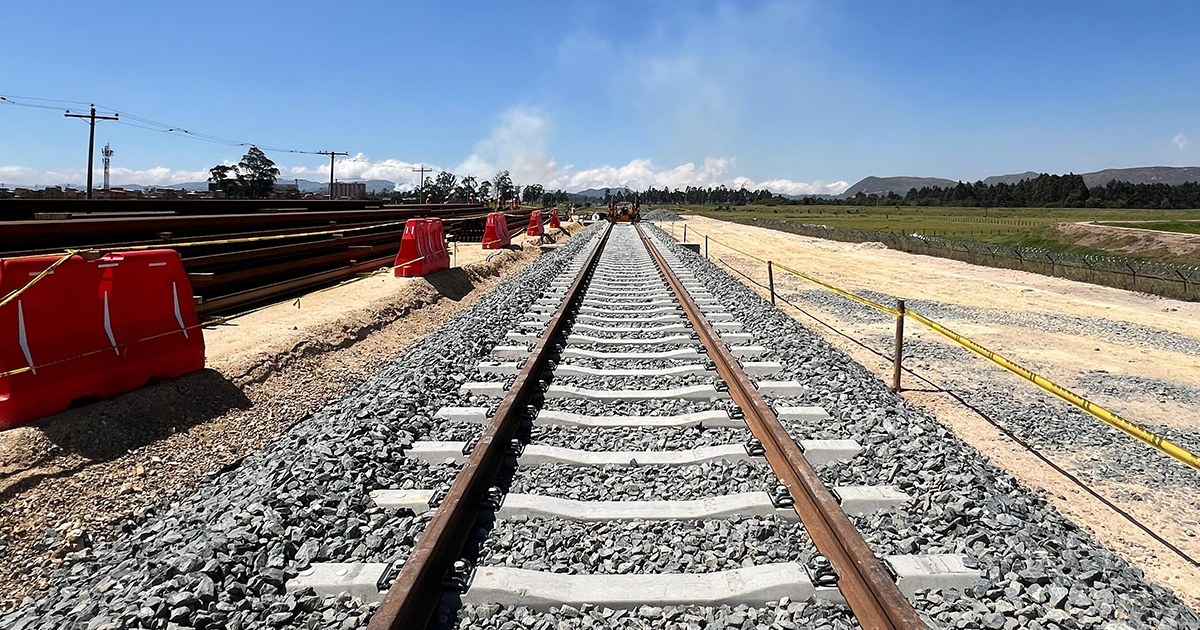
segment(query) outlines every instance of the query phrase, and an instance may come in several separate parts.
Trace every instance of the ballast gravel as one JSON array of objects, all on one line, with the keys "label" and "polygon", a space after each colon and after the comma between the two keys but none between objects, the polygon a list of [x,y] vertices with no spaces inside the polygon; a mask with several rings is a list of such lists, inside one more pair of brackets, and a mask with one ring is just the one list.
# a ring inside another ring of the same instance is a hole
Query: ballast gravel
[{"label": "ballast gravel", "polygon": [[846,607],[825,602],[794,602],[785,599],[760,607],[642,606],[631,610],[600,608],[586,604],[579,607],[565,606],[542,613],[522,607],[506,607],[490,604],[463,607],[456,618],[443,609],[435,620],[434,627],[494,629],[573,630],[581,629],[644,630],[650,628],[669,630],[750,630],[754,629],[789,630],[857,630],[859,626]]},{"label": "ballast gravel", "polygon": [[747,462],[715,461],[698,465],[671,467],[664,466],[608,467],[590,467],[578,468],[560,464],[518,468],[511,482],[510,492],[533,494],[585,501],[614,500],[620,501],[677,500],[688,500],[749,492],[770,492],[777,483],[768,467]]},{"label": "ballast gravel", "polygon": [[644,523],[612,522],[584,523],[554,519],[534,518],[497,522],[482,545],[480,564],[504,566],[557,573],[582,574],[630,574],[705,573],[738,569],[750,564],[757,565],[784,562],[806,563],[816,551],[802,525],[774,517],[742,517],[700,522],[654,522]]},{"label": "ballast gravel", "polygon": [[618,450],[647,451],[674,451],[725,444],[745,444],[753,437],[749,429],[732,427],[712,428],[689,427],[683,428],[571,428],[552,426],[535,426],[531,431],[531,443],[535,444],[590,451],[614,451]]}]

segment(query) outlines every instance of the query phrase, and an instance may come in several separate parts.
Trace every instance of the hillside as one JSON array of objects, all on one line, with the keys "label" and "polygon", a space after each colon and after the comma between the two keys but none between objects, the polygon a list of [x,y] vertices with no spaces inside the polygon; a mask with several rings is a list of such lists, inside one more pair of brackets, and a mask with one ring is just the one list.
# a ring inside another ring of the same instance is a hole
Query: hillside
[{"label": "hillside", "polygon": [[1163,183],[1171,185],[1200,181],[1200,167],[1170,167],[1156,166],[1119,169],[1108,169],[1082,174],[1085,184],[1090,187],[1102,186],[1113,180],[1135,183]]},{"label": "hillside", "polygon": [[905,195],[911,188],[932,187],[939,187],[943,188],[956,185],[957,182],[946,179],[930,177],[878,177],[870,176],[861,180],[842,193],[842,197],[852,197],[861,192],[867,195],[876,194],[885,195],[889,192],[895,192],[900,195]]},{"label": "hillside", "polygon": [[[1109,181],[1115,180],[1137,184],[1142,183],[1163,183],[1171,185],[1200,181],[1200,167],[1177,167],[1154,166],[1117,169],[1109,169],[1081,174],[1087,187],[1105,186]],[[843,198],[852,197],[858,193],[884,195],[891,191],[903,196],[910,188],[955,186],[958,182],[940,178],[914,177],[879,177],[869,176],[855,184],[842,194]],[[1023,173],[990,176],[984,179],[983,183],[991,185],[1001,183],[1014,184],[1025,179],[1035,178],[1040,174],[1031,170]]]}]

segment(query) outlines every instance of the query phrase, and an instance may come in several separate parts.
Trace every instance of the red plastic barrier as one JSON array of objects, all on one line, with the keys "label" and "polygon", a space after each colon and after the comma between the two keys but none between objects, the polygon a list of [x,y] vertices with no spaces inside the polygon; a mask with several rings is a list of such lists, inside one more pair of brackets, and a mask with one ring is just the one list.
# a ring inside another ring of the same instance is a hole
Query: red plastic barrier
[{"label": "red plastic barrier", "polygon": [[550,209],[550,217],[548,225],[550,228],[554,228],[561,229],[559,215],[557,207]]},{"label": "red plastic barrier", "polygon": [[418,277],[431,274],[449,267],[449,255],[446,248],[442,220],[438,218],[416,218],[407,220],[400,247],[395,263],[395,277]]},{"label": "red plastic barrier", "polygon": [[507,225],[507,215],[503,212],[488,213],[482,245],[482,249],[498,249],[507,247],[511,245],[511,239]]},{"label": "red plastic barrier", "polygon": [[527,236],[539,236],[543,235],[542,214],[540,210],[533,210],[530,215],[530,219],[527,231]]},{"label": "red plastic barrier", "polygon": [[[139,388],[152,379],[173,378],[205,367],[204,339],[194,308],[191,288],[177,252],[170,250],[152,250],[139,252],[113,253],[89,261],[76,254],[0,309],[0,374],[29,367],[34,369],[0,378],[0,428],[5,429],[66,410],[73,401],[83,398],[104,398]],[[59,258],[51,256],[0,262],[0,297],[23,287]]]}]

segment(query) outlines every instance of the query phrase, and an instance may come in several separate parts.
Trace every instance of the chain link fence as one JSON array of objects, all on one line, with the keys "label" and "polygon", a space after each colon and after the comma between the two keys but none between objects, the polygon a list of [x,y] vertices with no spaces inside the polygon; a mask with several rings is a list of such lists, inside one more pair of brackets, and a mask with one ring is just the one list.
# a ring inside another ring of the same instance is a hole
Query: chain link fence
[{"label": "chain link fence", "polygon": [[1029,247],[1017,247],[977,241],[961,241],[915,234],[903,235],[882,232],[776,220],[752,218],[736,220],[741,223],[818,238],[848,242],[879,242],[892,249],[909,253],[943,257],[986,266],[1015,269],[1184,300],[1200,301],[1200,267],[1159,262],[1135,258],[1072,253]]}]

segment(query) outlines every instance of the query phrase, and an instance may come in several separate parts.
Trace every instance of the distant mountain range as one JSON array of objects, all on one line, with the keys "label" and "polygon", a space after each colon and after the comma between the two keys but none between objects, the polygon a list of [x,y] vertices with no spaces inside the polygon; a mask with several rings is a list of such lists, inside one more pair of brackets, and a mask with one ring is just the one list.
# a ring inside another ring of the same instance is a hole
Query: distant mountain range
[{"label": "distant mountain range", "polygon": [[[1172,167],[1157,166],[1119,169],[1110,169],[1080,174],[1088,187],[1103,186],[1113,180],[1134,183],[1160,183],[1176,185],[1188,182],[1200,182],[1200,167]],[[890,191],[904,196],[911,188],[931,187],[954,187],[958,181],[940,178],[920,177],[878,177],[870,176],[861,180],[842,193],[843,198],[852,197],[860,193],[885,195]],[[1025,179],[1037,178],[1041,173],[1028,171],[1023,173],[991,176],[981,180],[986,184],[1008,183],[1013,184]]]},{"label": "distant mountain range", "polygon": [[860,193],[868,195],[874,194],[883,195],[893,191],[901,195],[905,194],[912,188],[933,187],[939,187],[943,188],[956,185],[955,181],[946,179],[929,177],[909,177],[905,176],[891,177],[880,177],[868,176],[858,182],[842,193],[841,197],[852,197]]}]

